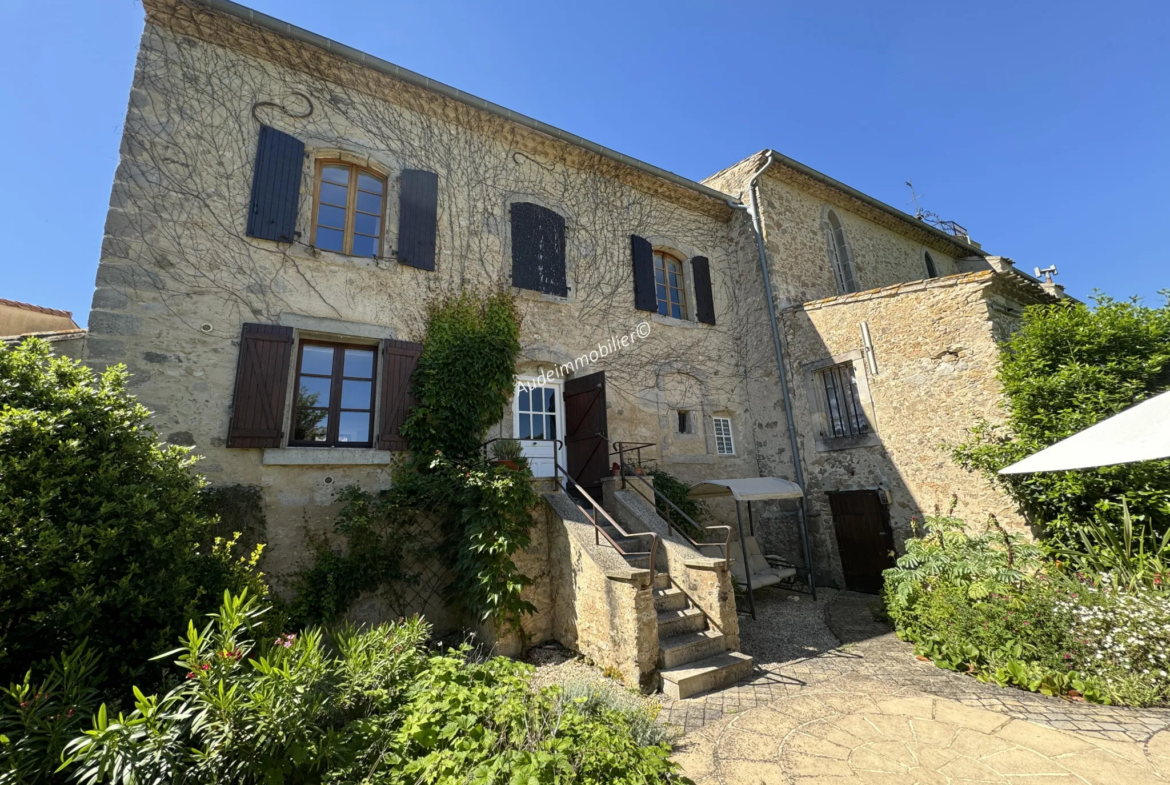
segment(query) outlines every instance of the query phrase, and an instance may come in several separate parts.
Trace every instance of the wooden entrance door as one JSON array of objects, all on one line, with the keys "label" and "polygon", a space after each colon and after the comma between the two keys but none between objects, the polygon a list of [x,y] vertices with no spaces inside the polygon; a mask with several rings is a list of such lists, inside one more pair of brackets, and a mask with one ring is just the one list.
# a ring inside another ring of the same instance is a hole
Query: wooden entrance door
[{"label": "wooden entrance door", "polygon": [[888,508],[883,504],[877,490],[836,491],[828,494],[846,587],[851,590],[868,593],[879,593],[883,585],[882,572],[895,566],[891,553],[894,549],[893,533],[889,521]]},{"label": "wooden entrance door", "polygon": [[[568,474],[596,501],[601,504],[601,479],[609,474],[605,386],[604,370],[587,376],[566,380],[564,390],[565,418],[565,437]],[[575,493],[575,489],[570,485],[569,490]]]}]

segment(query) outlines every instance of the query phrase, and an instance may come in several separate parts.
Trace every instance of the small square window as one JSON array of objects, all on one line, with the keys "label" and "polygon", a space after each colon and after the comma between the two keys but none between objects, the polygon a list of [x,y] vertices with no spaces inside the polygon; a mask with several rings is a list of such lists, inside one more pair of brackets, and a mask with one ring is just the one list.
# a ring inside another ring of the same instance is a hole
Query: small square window
[{"label": "small square window", "polygon": [[723,417],[713,417],[714,431],[718,455],[734,455],[735,453],[730,419]]}]

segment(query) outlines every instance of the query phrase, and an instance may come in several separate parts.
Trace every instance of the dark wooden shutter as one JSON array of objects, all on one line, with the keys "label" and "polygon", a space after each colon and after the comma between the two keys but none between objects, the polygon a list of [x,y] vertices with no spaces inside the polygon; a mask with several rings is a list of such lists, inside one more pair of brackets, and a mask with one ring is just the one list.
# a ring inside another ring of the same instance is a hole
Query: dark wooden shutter
[{"label": "dark wooden shutter", "polygon": [[434,172],[407,169],[401,175],[398,250],[398,263],[429,271],[435,270],[437,218],[438,177]]},{"label": "dark wooden shutter", "polygon": [[378,450],[406,450],[409,446],[400,431],[410,408],[416,403],[411,393],[411,377],[417,365],[423,347],[420,343],[392,340],[385,340],[382,349],[381,398],[381,424],[379,429]]},{"label": "dark wooden shutter", "polygon": [[294,240],[304,154],[304,143],[292,136],[267,126],[261,126],[254,172],[246,234],[251,237],[289,243]]},{"label": "dark wooden shutter", "polygon": [[285,405],[293,339],[293,328],[283,326],[247,323],[243,325],[227,446],[234,448],[265,448],[281,446],[283,434]]},{"label": "dark wooden shutter", "polygon": [[631,235],[631,245],[634,283],[635,305],[638,310],[649,311],[657,311],[657,300],[655,290],[653,250],[652,244],[648,240],[636,235]]},{"label": "dark wooden shutter", "polygon": [[[564,389],[566,461],[568,473],[593,499],[600,500],[602,478],[609,475],[610,471],[607,429],[606,385],[604,370],[589,375],[567,380]],[[576,495],[576,489],[572,487],[571,492]]]},{"label": "dark wooden shutter", "polygon": [[513,264],[512,279],[513,286],[558,296],[567,296],[567,288],[565,254],[565,219],[555,212],[539,205],[528,203],[513,203],[511,207],[512,251]]},{"label": "dark wooden shutter", "polygon": [[695,290],[696,317],[700,322],[712,325],[716,324],[712,290],[709,267],[709,262],[706,257],[696,256],[691,259],[692,268]]}]

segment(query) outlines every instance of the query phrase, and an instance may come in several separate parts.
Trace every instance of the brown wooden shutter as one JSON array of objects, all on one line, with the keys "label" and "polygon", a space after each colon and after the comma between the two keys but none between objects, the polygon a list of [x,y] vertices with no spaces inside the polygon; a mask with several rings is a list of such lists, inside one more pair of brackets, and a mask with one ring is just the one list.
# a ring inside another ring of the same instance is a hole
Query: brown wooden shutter
[{"label": "brown wooden shutter", "polygon": [[716,324],[712,290],[709,267],[709,262],[706,257],[695,256],[691,260],[695,290],[696,318],[700,322],[712,325]]},{"label": "brown wooden shutter", "polygon": [[435,270],[435,258],[437,223],[437,197],[438,175],[432,172],[420,170],[404,170],[401,176],[398,251],[398,263],[429,271]]},{"label": "brown wooden shutter", "polygon": [[653,249],[652,244],[647,240],[637,235],[631,235],[631,246],[634,282],[635,305],[638,310],[657,312],[657,300],[655,288]]},{"label": "brown wooden shutter", "polygon": [[284,326],[248,323],[243,325],[227,446],[234,448],[268,448],[281,446],[283,435],[285,405],[293,339],[293,328]]},{"label": "brown wooden shutter", "polygon": [[411,392],[411,377],[417,365],[423,347],[420,343],[392,340],[385,340],[382,347],[381,420],[377,449],[388,450],[406,450],[409,446],[400,431],[409,410],[416,402]]},{"label": "brown wooden shutter", "polygon": [[261,126],[255,162],[246,232],[248,236],[281,242],[294,241],[304,154],[304,143],[292,136],[267,126]]}]

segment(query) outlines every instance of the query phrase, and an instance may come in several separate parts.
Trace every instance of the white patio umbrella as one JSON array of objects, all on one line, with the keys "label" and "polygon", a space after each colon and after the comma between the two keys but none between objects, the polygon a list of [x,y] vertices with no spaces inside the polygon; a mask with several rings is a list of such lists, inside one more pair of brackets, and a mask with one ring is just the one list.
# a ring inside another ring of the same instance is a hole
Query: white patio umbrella
[{"label": "white patio umbrella", "polygon": [[1131,407],[999,471],[999,474],[1014,474],[1081,469],[1159,459],[1170,457],[1170,392],[1165,392]]}]

